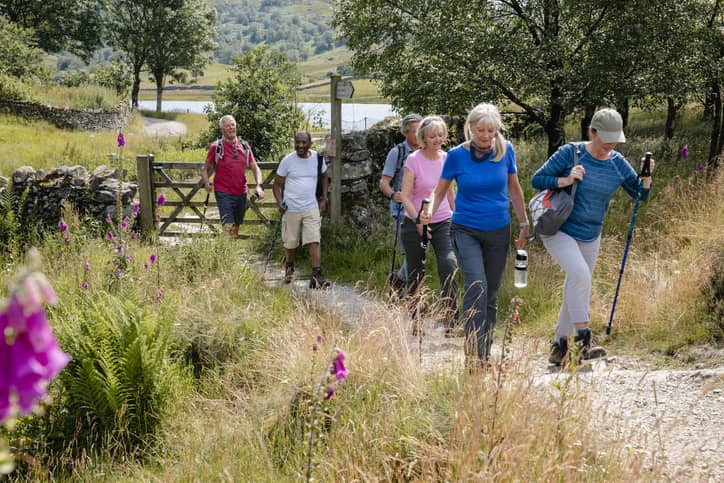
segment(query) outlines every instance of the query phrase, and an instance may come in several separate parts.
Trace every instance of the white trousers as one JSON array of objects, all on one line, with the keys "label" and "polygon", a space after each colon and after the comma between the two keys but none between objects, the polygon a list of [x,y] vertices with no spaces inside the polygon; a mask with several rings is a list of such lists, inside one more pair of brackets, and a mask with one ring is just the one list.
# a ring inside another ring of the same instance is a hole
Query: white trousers
[{"label": "white trousers", "polygon": [[590,303],[593,269],[598,255],[600,244],[600,236],[592,242],[579,242],[563,232],[559,231],[551,236],[540,236],[541,240],[550,254],[566,274],[563,290],[563,299],[558,318],[556,329],[557,338],[571,336],[574,332],[574,323],[588,323],[590,319]]}]

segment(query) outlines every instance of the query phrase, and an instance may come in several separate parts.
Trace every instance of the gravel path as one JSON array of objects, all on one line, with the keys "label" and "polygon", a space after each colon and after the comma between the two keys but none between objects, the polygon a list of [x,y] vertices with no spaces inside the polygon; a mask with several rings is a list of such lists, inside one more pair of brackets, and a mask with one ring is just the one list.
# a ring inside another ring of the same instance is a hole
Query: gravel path
[{"label": "gravel path", "polygon": [[143,117],[143,131],[145,135],[158,137],[179,136],[184,135],[187,131],[186,125],[180,122],[147,117]]},{"label": "gravel path", "polygon": [[[587,364],[580,370],[577,377],[589,391],[593,412],[599,418],[595,424],[614,439],[632,435],[631,441],[644,441],[630,446],[630,451],[644,451],[648,456],[648,462],[663,464],[668,478],[674,481],[724,481],[724,348],[703,347],[699,349],[697,360],[702,361],[693,369],[656,368],[639,358],[625,355],[610,357]],[[292,285],[295,292],[312,299],[323,309],[337,313],[345,325],[352,327],[374,322],[382,313],[386,318],[397,309],[400,321],[407,317],[396,308],[375,300],[348,287],[337,285],[328,290],[308,290],[306,280],[298,280]],[[424,338],[407,337],[408,349],[420,358],[423,369],[431,371],[460,369],[463,364],[462,338],[453,339],[445,338],[442,329],[428,326]],[[545,341],[523,342],[514,340],[508,357],[526,371],[533,371],[535,384],[549,385],[559,379],[570,377],[570,373],[548,364],[546,358],[547,347]],[[266,276],[277,281],[267,283],[279,283],[283,275],[280,269],[270,269]],[[500,341],[496,339],[494,358],[500,354]]]}]

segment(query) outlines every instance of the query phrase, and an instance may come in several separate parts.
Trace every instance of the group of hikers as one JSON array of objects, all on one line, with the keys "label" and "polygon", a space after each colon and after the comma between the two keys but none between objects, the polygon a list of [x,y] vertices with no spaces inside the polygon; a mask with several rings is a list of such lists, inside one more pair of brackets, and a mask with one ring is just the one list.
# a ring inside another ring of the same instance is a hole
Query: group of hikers
[{"label": "group of hikers", "polygon": [[[501,114],[493,104],[481,103],[469,111],[464,126],[465,141],[445,152],[448,129],[442,117],[411,114],[403,117],[401,131],[406,140],[389,150],[378,186],[388,199],[402,256],[401,267],[390,275],[389,284],[398,294],[418,297],[425,274],[425,260],[428,242],[435,252],[440,283],[441,310],[446,337],[465,336],[466,365],[471,369],[488,367],[497,317],[497,298],[511,242],[511,202],[520,228],[513,244],[518,251],[524,248],[532,229],[518,175],[514,147],[504,136]],[[563,296],[548,360],[555,365],[566,365],[573,351],[585,360],[605,356],[605,350],[593,343],[589,322],[592,273],[599,250],[603,222],[611,198],[620,186],[633,198],[648,199],[654,162],[641,177],[615,147],[625,141],[622,118],[616,110],[606,108],[595,112],[588,129],[588,141],[567,144],[559,148],[533,175],[531,185],[538,190],[570,190],[576,184],[572,213],[553,235],[537,234],[548,252],[565,273]],[[320,226],[327,203],[327,164],[311,147],[310,133],[301,130],[294,135],[294,151],[281,160],[272,190],[282,218],[282,238],[286,254],[285,283],[295,278],[294,253],[300,242],[309,249],[313,267],[309,288],[324,288],[331,284],[321,273]],[[203,179],[208,192],[214,189],[224,230],[236,237],[247,205],[245,168],[252,170],[257,184],[254,196],[263,197],[261,174],[249,146],[237,137],[235,119],[227,115],[220,118],[221,138],[209,147]],[[456,274],[458,268],[464,276],[462,310],[458,309]],[[217,173],[212,187],[208,179],[214,168]],[[413,322],[413,334],[421,329]]]}]

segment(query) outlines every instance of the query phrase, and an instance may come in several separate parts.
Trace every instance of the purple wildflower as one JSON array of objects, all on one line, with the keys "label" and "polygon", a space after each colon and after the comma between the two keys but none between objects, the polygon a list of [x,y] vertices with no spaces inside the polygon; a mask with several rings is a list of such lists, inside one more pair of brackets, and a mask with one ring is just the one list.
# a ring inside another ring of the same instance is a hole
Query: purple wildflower
[{"label": "purple wildflower", "polygon": [[157,255],[154,253],[152,253],[149,258],[152,264],[155,263],[156,259],[157,259]]},{"label": "purple wildflower", "polygon": [[89,288],[89,284],[85,281],[81,284],[82,289],[87,290]]},{"label": "purple wildflower", "polygon": [[330,386],[327,391],[323,399],[324,400],[326,401],[330,399],[334,394],[334,388]]},{"label": "purple wildflower", "polygon": [[110,224],[112,220],[110,216],[110,214],[107,214],[105,219],[105,223],[108,224]]},{"label": "purple wildflower", "polygon": [[118,277],[122,277],[124,273],[122,269],[118,269],[117,271],[117,275]]},{"label": "purple wildflower", "polygon": [[701,172],[705,171],[706,167],[702,164],[701,164],[697,166],[697,170],[700,172]]},{"label": "purple wildflower", "polygon": [[108,240],[111,241],[114,239],[112,232],[109,232],[107,235]]},{"label": "purple wildflower", "polygon": [[136,232],[131,232],[130,237],[131,240],[135,240],[137,239],[137,235]]},{"label": "purple wildflower", "polygon": [[148,269],[148,263],[146,262],[144,262],[144,269]]},{"label": "purple wildflower", "polygon": [[129,224],[130,221],[128,217],[125,217],[122,222],[121,225],[122,230],[124,230],[124,231],[128,228]]},{"label": "purple wildflower", "polygon": [[59,222],[59,228],[61,233],[66,233],[68,230],[68,226],[64,221],[62,218]]},{"label": "purple wildflower", "polygon": [[684,145],[681,150],[681,155],[683,159],[687,158],[689,154],[689,150],[687,145]]},{"label": "purple wildflower", "polygon": [[119,133],[117,137],[117,144],[119,148],[121,148],[125,146],[126,142],[125,143],[125,138],[122,132],[119,132]]},{"label": "purple wildflower", "polygon": [[348,376],[349,372],[346,368],[344,364],[345,357],[344,353],[340,350],[338,350],[338,353],[333,362],[333,369],[335,376],[338,381],[344,381]]},{"label": "purple wildflower", "polygon": [[140,211],[140,204],[136,204],[138,203],[134,204],[133,203],[132,211],[135,218],[139,213]]},{"label": "purple wildflower", "polygon": [[318,341],[316,342],[321,342],[322,340],[322,336],[320,335],[318,335],[316,339]]},{"label": "purple wildflower", "polygon": [[69,237],[68,235],[64,235],[63,238],[64,242],[67,242],[65,243],[69,242]]},{"label": "purple wildflower", "polygon": [[166,198],[164,193],[161,193],[158,198],[157,201],[157,205],[159,206],[163,206],[166,202]]},{"label": "purple wildflower", "polygon": [[8,306],[0,313],[0,338],[0,424],[18,410],[23,415],[31,412],[36,402],[47,395],[46,386],[67,364],[71,358],[61,350],[48,323],[46,314],[41,304],[43,302],[53,303],[57,302],[52,288],[39,272],[27,276],[18,292],[11,296]]},{"label": "purple wildflower", "polygon": [[88,260],[86,260],[84,264],[84,268],[86,272],[90,271],[90,261]]}]

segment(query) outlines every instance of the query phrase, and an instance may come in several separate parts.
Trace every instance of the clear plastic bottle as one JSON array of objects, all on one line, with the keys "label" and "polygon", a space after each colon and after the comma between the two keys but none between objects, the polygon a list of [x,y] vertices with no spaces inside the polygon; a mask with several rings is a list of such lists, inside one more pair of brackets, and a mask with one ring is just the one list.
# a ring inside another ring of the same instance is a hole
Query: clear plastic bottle
[{"label": "clear plastic bottle", "polygon": [[515,257],[515,269],[514,286],[517,288],[523,288],[527,286],[527,278],[528,256],[526,250],[517,250]]}]

